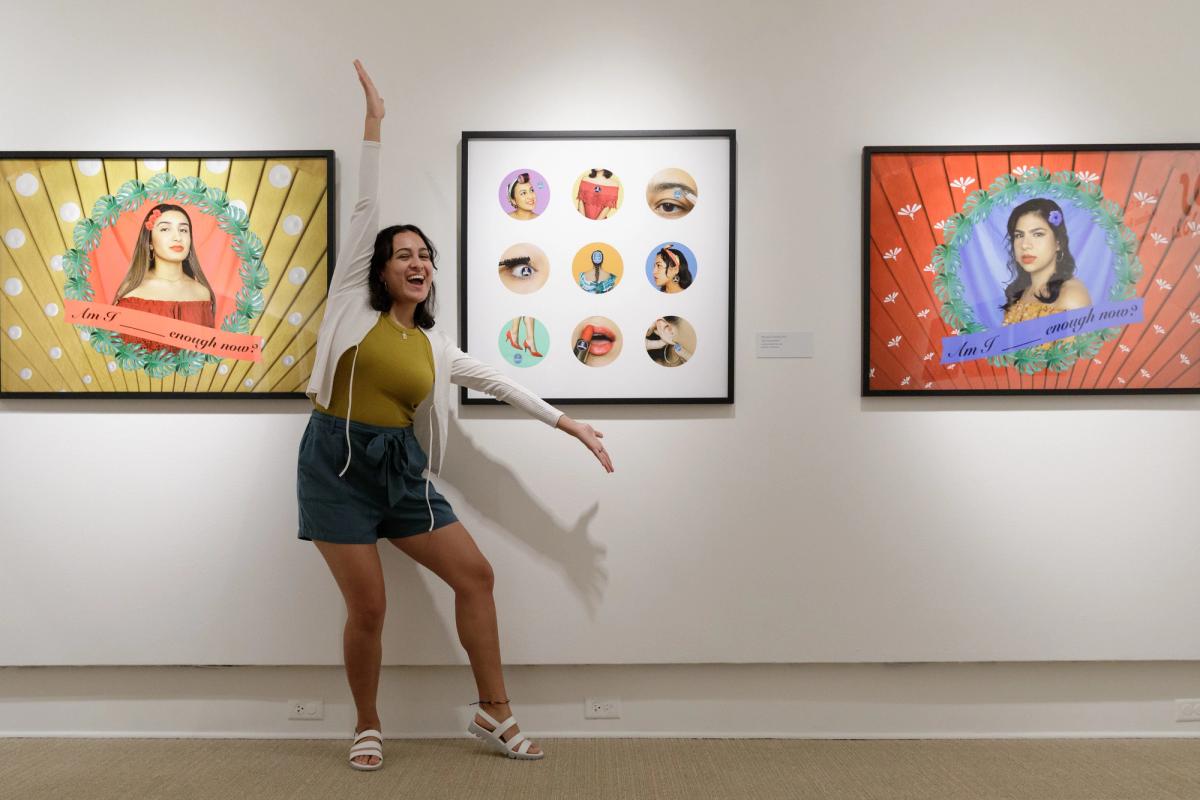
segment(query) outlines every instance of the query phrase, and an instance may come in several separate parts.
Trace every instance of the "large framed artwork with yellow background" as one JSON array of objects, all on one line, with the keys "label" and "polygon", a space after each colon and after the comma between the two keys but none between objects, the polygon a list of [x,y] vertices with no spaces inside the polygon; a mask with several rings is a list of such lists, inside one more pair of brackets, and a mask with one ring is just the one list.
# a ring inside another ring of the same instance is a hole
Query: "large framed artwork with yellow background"
[{"label": "large framed artwork with yellow background", "polygon": [[308,381],[334,254],[334,152],[317,151],[129,153],[0,152],[0,393],[1,397],[105,396],[110,397],[300,397]]}]

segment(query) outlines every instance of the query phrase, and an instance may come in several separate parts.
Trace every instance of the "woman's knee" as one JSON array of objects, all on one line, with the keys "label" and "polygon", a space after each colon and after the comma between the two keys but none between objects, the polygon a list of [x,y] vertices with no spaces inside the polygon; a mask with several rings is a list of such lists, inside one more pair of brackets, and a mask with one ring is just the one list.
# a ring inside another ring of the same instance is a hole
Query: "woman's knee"
[{"label": "woman's knee", "polygon": [[347,600],[347,624],[359,629],[373,631],[382,630],[386,609],[386,600],[382,597],[360,597]]},{"label": "woman's knee", "polygon": [[454,588],[456,592],[464,592],[470,594],[489,594],[493,591],[495,579],[494,571],[489,561],[481,556],[477,559],[473,559],[470,564],[465,565]]}]

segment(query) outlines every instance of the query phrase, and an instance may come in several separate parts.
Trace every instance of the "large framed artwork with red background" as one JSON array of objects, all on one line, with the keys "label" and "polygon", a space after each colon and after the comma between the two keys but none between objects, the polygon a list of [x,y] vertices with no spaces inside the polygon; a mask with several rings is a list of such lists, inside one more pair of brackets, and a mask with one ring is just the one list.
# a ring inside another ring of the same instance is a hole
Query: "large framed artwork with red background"
[{"label": "large framed artwork with red background", "polygon": [[863,154],[863,345],[861,386],[863,395],[952,394],[1200,393],[1200,145],[1089,145],[930,148],[866,147]]},{"label": "large framed artwork with red background", "polygon": [[24,152],[0,154],[0,397],[301,397],[309,377],[333,263],[334,163],[332,150],[306,151],[107,153]]}]

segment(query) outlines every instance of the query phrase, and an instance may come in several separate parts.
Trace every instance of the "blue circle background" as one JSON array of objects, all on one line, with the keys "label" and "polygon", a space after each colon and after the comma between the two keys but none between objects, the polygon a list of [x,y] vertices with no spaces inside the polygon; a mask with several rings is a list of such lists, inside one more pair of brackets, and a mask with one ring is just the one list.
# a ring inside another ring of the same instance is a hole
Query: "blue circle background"
[{"label": "blue circle background", "polygon": [[682,251],[687,259],[694,286],[698,276],[698,262],[693,251],[685,245],[675,240],[659,243],[651,249],[646,259],[645,268],[645,276],[652,289],[659,291],[653,280],[653,266],[656,255],[665,245],[671,245],[676,249]]},{"label": "blue circle background", "polygon": [[[976,225],[968,241],[960,249],[961,262],[958,273],[964,288],[964,300],[971,306],[977,321],[987,329],[1000,328],[1003,322],[1004,288],[1015,277],[1008,264],[1010,251],[1007,241],[1007,222],[1013,208],[1031,198],[1022,196],[1012,203],[997,206],[983,223]],[[1107,300],[1116,279],[1114,272],[1115,255],[1108,246],[1103,229],[1094,221],[1089,213],[1070,202],[1049,197],[1062,208],[1070,243],[1069,248],[1076,261],[1075,277],[1084,283],[1094,304]]]}]

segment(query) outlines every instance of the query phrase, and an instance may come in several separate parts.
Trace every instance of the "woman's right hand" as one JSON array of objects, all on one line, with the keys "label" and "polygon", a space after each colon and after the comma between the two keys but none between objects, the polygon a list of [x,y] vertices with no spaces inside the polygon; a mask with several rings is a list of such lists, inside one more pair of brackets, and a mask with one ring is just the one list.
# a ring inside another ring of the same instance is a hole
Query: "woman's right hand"
[{"label": "woman's right hand", "polygon": [[366,101],[366,118],[364,130],[364,139],[370,141],[380,141],[380,124],[385,115],[384,102],[360,60],[356,59],[353,62],[363,89]]}]

